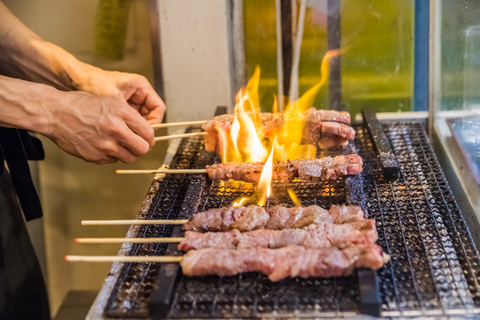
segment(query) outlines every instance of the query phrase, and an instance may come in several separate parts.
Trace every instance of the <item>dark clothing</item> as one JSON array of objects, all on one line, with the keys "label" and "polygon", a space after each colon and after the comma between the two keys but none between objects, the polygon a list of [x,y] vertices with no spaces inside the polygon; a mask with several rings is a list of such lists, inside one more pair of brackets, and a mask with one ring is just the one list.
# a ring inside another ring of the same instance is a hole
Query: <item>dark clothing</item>
[{"label": "dark clothing", "polygon": [[0,320],[23,320],[50,319],[47,294],[41,270],[27,232],[26,228],[9,173],[5,170],[0,180]]},{"label": "dark clothing", "polygon": [[44,160],[44,151],[40,140],[34,137],[30,136],[26,130],[8,128],[0,127],[0,177],[4,169],[3,162],[6,161],[10,171],[12,181],[26,219],[27,221],[41,217],[43,215],[39,199],[32,181],[27,160]]},{"label": "dark clothing", "polygon": [[[0,279],[0,320],[41,319],[39,320],[50,319],[48,298],[40,267],[28,235],[22,213],[22,209],[27,221],[41,217],[42,213],[40,202],[31,178],[27,160],[40,160],[44,158],[44,152],[40,141],[36,138],[29,136],[27,131],[0,127]],[[8,170],[4,167],[4,162],[7,162]]]}]

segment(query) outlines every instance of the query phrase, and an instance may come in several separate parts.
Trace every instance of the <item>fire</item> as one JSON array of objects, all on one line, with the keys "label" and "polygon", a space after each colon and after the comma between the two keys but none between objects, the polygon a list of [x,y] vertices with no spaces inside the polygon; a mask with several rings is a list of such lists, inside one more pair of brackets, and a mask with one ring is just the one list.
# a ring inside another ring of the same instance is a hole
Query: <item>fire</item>
[{"label": "fire", "polygon": [[294,203],[296,207],[302,206],[301,205],[300,201],[292,189],[290,189],[289,188],[288,193],[290,197]]},{"label": "fire", "polygon": [[[273,191],[271,186],[274,161],[285,161],[289,159],[308,158],[314,158],[316,153],[316,147],[312,145],[303,145],[302,140],[305,123],[304,113],[313,105],[314,99],[319,90],[326,83],[328,72],[328,63],[329,59],[340,54],[340,50],[332,50],[327,52],[321,64],[321,80],[296,101],[288,104],[284,114],[277,114],[276,98],[273,107],[274,119],[281,122],[283,116],[283,126],[274,132],[269,132],[267,137],[264,128],[265,123],[262,123],[261,111],[258,94],[258,87],[260,76],[260,69],[257,67],[252,77],[244,88],[237,93],[232,126],[227,129],[216,127],[223,142],[222,149],[222,162],[266,162],[257,187],[258,204],[262,206]],[[248,196],[234,202],[234,206],[240,206],[251,200]],[[290,196],[295,203],[299,203],[293,191],[289,190]]]},{"label": "fire", "polygon": [[[274,147],[272,149],[262,171],[259,182],[257,188],[261,194],[258,204],[259,206],[263,206],[265,204],[266,200],[271,194],[271,185],[273,173],[273,163]],[[275,146],[276,139],[275,138],[273,147]]]}]

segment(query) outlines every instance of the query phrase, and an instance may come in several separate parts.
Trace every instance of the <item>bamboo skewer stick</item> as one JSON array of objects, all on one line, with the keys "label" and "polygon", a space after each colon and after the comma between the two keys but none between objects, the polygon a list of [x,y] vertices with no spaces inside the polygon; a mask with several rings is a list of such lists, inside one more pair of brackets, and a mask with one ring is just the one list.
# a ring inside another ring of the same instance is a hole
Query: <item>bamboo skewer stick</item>
[{"label": "bamboo skewer stick", "polygon": [[153,128],[155,129],[162,128],[177,126],[186,126],[191,125],[202,124],[208,121],[209,120],[200,120],[196,121],[192,121],[176,122],[171,123],[153,124],[152,127]]},{"label": "bamboo skewer stick", "polygon": [[157,225],[181,225],[187,223],[188,221],[187,219],[183,220],[170,220],[166,219],[162,220],[138,220],[135,219],[131,220],[82,220],[81,224],[84,225],[150,225],[148,224]]},{"label": "bamboo skewer stick", "polygon": [[76,238],[75,241],[77,243],[100,244],[99,243],[155,243],[178,243],[182,241],[183,237],[167,237],[163,238]]},{"label": "bamboo skewer stick", "polygon": [[190,174],[207,173],[207,169],[154,169],[152,170],[116,170],[117,175],[118,174],[149,174],[160,173],[179,174]]},{"label": "bamboo skewer stick", "polygon": [[173,139],[182,138],[192,137],[199,136],[207,135],[207,132],[195,132],[193,133],[179,134],[163,136],[159,137],[155,137],[155,141],[161,141]]},{"label": "bamboo skewer stick", "polygon": [[171,262],[179,262],[184,258],[181,256],[85,256],[67,255],[64,260],[71,262],[162,262],[166,263]]}]

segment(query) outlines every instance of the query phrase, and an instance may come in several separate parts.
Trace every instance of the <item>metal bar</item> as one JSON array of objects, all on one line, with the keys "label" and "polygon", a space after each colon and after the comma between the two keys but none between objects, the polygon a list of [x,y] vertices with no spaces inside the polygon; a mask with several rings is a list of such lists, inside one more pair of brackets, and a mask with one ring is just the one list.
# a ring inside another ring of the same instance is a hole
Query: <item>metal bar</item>
[{"label": "metal bar", "polygon": [[231,58],[231,66],[233,75],[232,88],[232,98],[233,106],[235,103],[235,95],[240,89],[242,87],[246,85],[246,74],[245,51],[244,21],[243,16],[244,11],[243,0],[229,0],[227,3],[227,10],[229,9],[231,15],[230,19],[227,15],[227,20],[230,20],[231,32],[229,32],[229,46]]},{"label": "metal bar", "polygon": [[414,54],[414,100],[413,106],[415,111],[424,111],[428,110],[429,102],[429,21],[429,0],[415,0],[415,21]]},{"label": "metal bar", "polygon": [[397,179],[400,171],[399,166],[394,153],[380,123],[376,117],[376,113],[372,109],[364,108],[362,112],[364,121],[370,134],[371,139],[373,144],[373,148],[379,157],[381,162],[384,175],[387,179]]},{"label": "metal bar", "polygon": [[[381,229],[383,233],[383,237],[384,237],[387,249],[387,253],[392,256],[389,243],[386,235],[385,228],[385,218],[383,212],[382,206],[380,200],[378,186],[376,182],[375,177],[369,163],[366,167],[367,167],[372,178],[372,179],[377,197],[377,202],[378,208],[380,212],[382,224],[382,228]],[[400,300],[393,267],[393,262],[392,260],[389,262],[390,266],[390,270],[392,281],[394,288],[394,292],[400,311],[402,311],[400,304]],[[417,294],[417,299],[420,304],[420,298]],[[415,281],[413,277],[413,272],[412,275],[412,281]]]},{"label": "metal bar", "polygon": [[[329,60],[329,93],[330,109],[339,110],[344,110],[344,107],[342,103],[341,78],[341,56],[337,55]],[[327,23],[328,41],[328,49],[332,50],[341,49],[341,1],[335,0],[328,0],[328,19]]]},{"label": "metal bar", "polygon": [[[165,103],[166,102],[165,98],[162,62],[162,56],[160,36],[160,20],[159,15],[158,0],[149,0],[149,11],[150,31],[150,35],[152,47],[152,59],[154,75],[154,84],[155,90]],[[166,116],[162,119],[166,122]]]}]

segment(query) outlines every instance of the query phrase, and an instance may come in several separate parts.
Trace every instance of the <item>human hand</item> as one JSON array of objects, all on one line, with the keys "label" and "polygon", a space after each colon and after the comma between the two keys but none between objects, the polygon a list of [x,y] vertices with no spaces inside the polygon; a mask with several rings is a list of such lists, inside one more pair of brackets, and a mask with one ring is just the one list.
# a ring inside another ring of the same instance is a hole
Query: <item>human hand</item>
[{"label": "human hand", "polygon": [[72,77],[79,90],[95,94],[104,95],[113,95],[123,100],[140,113],[143,118],[150,124],[154,124],[161,123],[165,110],[165,104],[152,87],[146,78],[143,76],[136,74],[103,70],[87,64],[81,63],[81,67],[75,68],[77,70],[82,70],[74,73]]},{"label": "human hand", "polygon": [[[146,153],[154,143],[154,131],[137,110],[143,109],[131,108],[132,104],[139,104],[136,99],[140,99],[138,95],[133,98],[135,92],[130,97],[133,102],[129,103],[114,96],[108,95],[97,95],[78,91],[68,92],[55,91],[58,97],[52,100],[57,102],[50,106],[48,132],[43,133],[65,151],[70,154],[90,162],[101,164],[113,163],[119,160],[126,163],[132,163],[137,157]],[[162,118],[159,113],[145,113],[151,122]],[[149,101],[148,94],[143,100]],[[126,92],[131,93],[131,89],[127,88]]]}]

